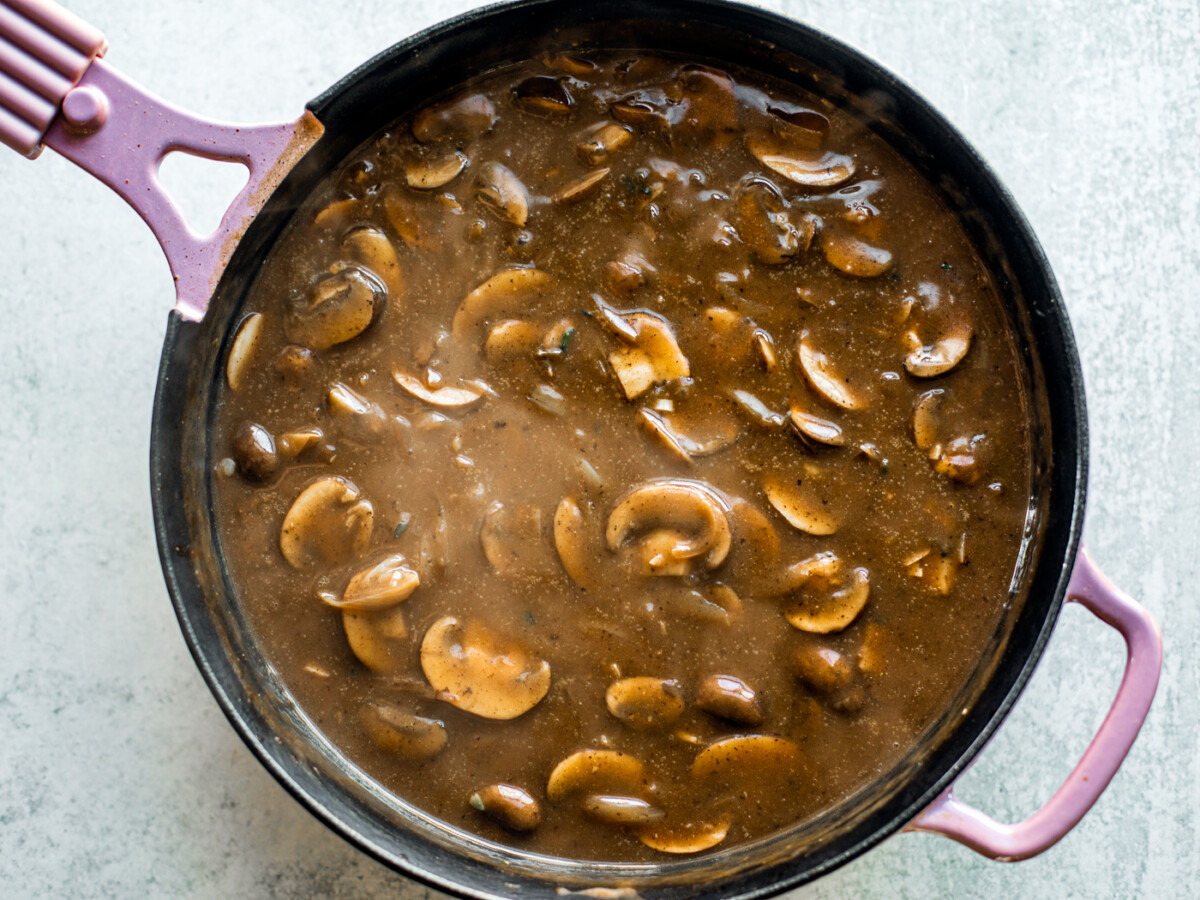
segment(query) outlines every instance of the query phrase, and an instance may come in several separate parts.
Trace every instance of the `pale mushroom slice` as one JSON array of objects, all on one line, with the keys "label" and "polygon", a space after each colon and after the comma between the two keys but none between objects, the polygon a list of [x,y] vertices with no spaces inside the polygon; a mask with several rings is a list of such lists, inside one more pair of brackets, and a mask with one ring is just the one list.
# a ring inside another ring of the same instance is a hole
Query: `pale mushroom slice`
[{"label": "pale mushroom slice", "polygon": [[416,190],[426,191],[439,189],[447,185],[460,175],[469,165],[469,158],[459,150],[443,156],[407,160],[404,166],[405,179],[408,186]]},{"label": "pale mushroom slice", "polygon": [[388,417],[379,404],[369,400],[340,381],[332,387],[326,397],[326,402],[333,420],[339,427],[340,432],[361,443],[367,443],[381,439],[385,435],[389,425]]},{"label": "pale mushroom slice", "polygon": [[580,794],[611,794],[636,795],[646,788],[647,774],[643,763],[635,757],[618,751],[599,749],[587,749],[575,752],[558,763],[549,776],[546,793],[549,800],[556,803]]},{"label": "pale mushroom slice", "polygon": [[686,588],[677,593],[667,593],[663,595],[663,607],[672,614],[679,614],[696,621],[721,625],[727,627],[735,624],[743,618],[744,606],[737,592],[725,584],[715,583],[703,591]]},{"label": "pale mushroom slice", "polygon": [[772,476],[764,480],[764,492],[769,503],[793,527],[805,533],[817,536],[826,536],[835,533],[839,526],[838,518],[817,498],[811,492]]},{"label": "pale mushroom slice", "polygon": [[798,343],[798,364],[808,382],[820,397],[841,408],[849,410],[857,410],[866,408],[868,404],[865,397],[851,390],[848,379],[837,373],[828,357],[813,346],[811,334],[805,329],[801,333]]},{"label": "pale mushroom slice", "polygon": [[465,409],[479,402],[486,394],[486,386],[479,382],[466,382],[459,386],[447,386],[431,389],[415,376],[397,369],[392,371],[395,382],[410,395],[426,404],[445,409]]},{"label": "pale mushroom slice", "polygon": [[844,566],[834,553],[825,552],[793,566],[784,576],[795,584],[784,607],[784,616],[793,627],[809,633],[826,634],[840,632],[850,625],[864,609],[869,599],[869,573],[864,567],[856,567],[847,573]]},{"label": "pale mushroom slice", "polygon": [[736,440],[738,435],[736,427],[727,422],[718,423],[718,430],[707,440],[702,441],[691,438],[673,425],[667,416],[644,407],[639,413],[640,420],[646,430],[659,439],[665,447],[682,460],[691,463],[696,459],[712,455],[732,445]]},{"label": "pale mushroom slice", "polygon": [[728,554],[732,540],[725,502],[703,482],[680,479],[666,479],[649,482],[633,489],[617,502],[608,519],[606,537],[609,548],[616,551],[632,539],[638,543],[644,573],[655,575],[682,575],[692,570],[697,562],[704,568],[711,570],[721,565]]},{"label": "pale mushroom slice", "polygon": [[496,364],[515,357],[532,356],[538,348],[543,336],[541,328],[533,322],[520,319],[504,319],[489,327],[484,343],[484,355],[489,362]]},{"label": "pale mushroom slice", "polygon": [[438,693],[438,698],[472,714],[488,719],[505,720],[516,718],[536,706],[548,692],[551,681],[550,663],[538,658],[510,637],[498,633],[478,619],[469,619],[464,623],[452,616],[445,616],[435,622],[427,631],[421,643],[420,656],[421,666],[429,683]]},{"label": "pale mushroom slice", "polygon": [[285,323],[285,331],[290,341],[315,350],[322,350],[353,339],[366,329],[386,303],[387,289],[379,277],[357,265],[346,265],[317,281],[303,299],[295,304]]},{"label": "pale mushroom slice", "polygon": [[953,587],[958,566],[957,561],[949,554],[927,548],[922,552],[906,559],[906,569],[909,575],[922,583],[934,593],[943,596],[948,595]]},{"label": "pale mushroom slice", "polygon": [[326,591],[319,595],[323,602],[334,608],[359,612],[374,612],[392,608],[409,597],[420,584],[419,574],[406,564],[404,554],[393,554],[374,565],[361,570],[352,577],[340,597]]},{"label": "pale mushroom slice", "polygon": [[280,548],[285,558],[292,567],[301,571],[310,570],[323,563],[339,565],[366,551],[372,534],[374,513],[371,503],[363,498],[357,486],[347,479],[337,476],[330,476],[318,480],[309,485],[298,495],[285,516],[280,535]]},{"label": "pale mushroom slice", "polygon": [[937,458],[940,454],[941,449],[938,443],[939,424],[938,410],[945,391],[941,389],[933,389],[920,395],[914,408],[913,417],[913,431],[914,441],[918,449],[930,452],[931,458]]},{"label": "pale mushroom slice", "polygon": [[531,577],[545,571],[548,549],[543,538],[542,513],[538,507],[530,505],[508,506],[496,501],[486,510],[480,533],[480,541],[485,557],[499,575],[507,577]]},{"label": "pale mushroom slice", "polygon": [[595,191],[609,174],[611,170],[606,167],[597,169],[563,186],[552,196],[552,200],[555,204],[564,205],[574,203],[585,198]]},{"label": "pale mushroom slice", "polygon": [[258,344],[264,319],[263,313],[254,312],[245,317],[240,324],[230,349],[226,364],[226,377],[231,390],[238,391],[244,379]]},{"label": "pale mushroom slice", "polygon": [[366,732],[380,748],[410,760],[430,759],[441,752],[448,744],[448,735],[444,724],[437,720],[419,716],[393,703],[382,701],[369,701],[360,708],[360,719]]},{"label": "pale mushroom slice", "polygon": [[915,377],[930,378],[948,373],[964,359],[970,347],[973,331],[969,323],[964,320],[958,320],[940,330],[935,341],[926,345],[915,331],[908,331],[904,337],[909,349],[904,362],[906,370]]},{"label": "pale mushroom slice", "polygon": [[493,103],[484,94],[473,94],[420,110],[412,121],[412,132],[418,141],[425,143],[445,137],[471,138],[490,132],[498,118]]},{"label": "pale mushroom slice", "polygon": [[793,768],[800,764],[803,758],[800,749],[793,741],[776,736],[756,734],[752,735],[738,735],[719,740],[709,745],[696,757],[691,768],[691,774],[694,779],[716,778],[721,779],[752,777],[755,772]]},{"label": "pale mushroom slice", "polygon": [[819,189],[835,187],[850,179],[856,171],[856,164],[850,156],[792,145],[773,134],[751,134],[745,137],[746,147],[761,165],[803,187]]},{"label": "pale mushroom slice", "polygon": [[893,261],[893,256],[889,251],[872,245],[855,237],[837,232],[824,234],[820,245],[827,261],[835,268],[848,275],[861,278],[879,277],[890,269]]},{"label": "pale mushroom slice", "polygon": [[676,680],[642,676],[621,679],[611,684],[607,690],[605,697],[607,708],[612,715],[636,730],[646,730],[665,727],[675,722],[683,713],[686,707],[682,686]]},{"label": "pale mushroom slice", "polygon": [[571,579],[581,587],[588,587],[594,582],[590,576],[592,555],[586,546],[585,535],[585,520],[581,507],[573,497],[565,496],[560,500],[554,516],[553,529],[555,547],[563,567]]},{"label": "pale mushroom slice", "polygon": [[495,161],[488,161],[481,166],[476,178],[475,195],[481,204],[501,220],[523,228],[527,223],[531,199],[528,191],[525,186],[509,168]]},{"label": "pale mushroom slice", "polygon": [[610,122],[594,127],[576,146],[576,153],[583,162],[590,166],[600,166],[607,162],[612,155],[631,142],[633,138],[632,132],[625,126]]},{"label": "pale mushroom slice", "polygon": [[600,823],[619,827],[635,827],[648,825],[662,820],[666,814],[664,810],[640,798],[609,794],[594,794],[585,798],[581,803],[581,809],[588,817]]},{"label": "pale mushroom slice", "polygon": [[675,822],[668,816],[665,821],[640,829],[638,836],[642,843],[654,850],[665,853],[678,855],[698,853],[715,847],[724,840],[732,823],[729,818],[720,818],[712,822]]},{"label": "pale mushroom slice", "polygon": [[381,230],[371,227],[360,227],[352,230],[342,239],[342,248],[353,260],[361,264],[379,278],[387,288],[391,302],[396,303],[403,295],[405,284],[403,274],[397,253],[392,243]]},{"label": "pale mushroom slice", "polygon": [[563,79],[544,75],[534,75],[524,80],[513,88],[513,96],[515,104],[524,111],[540,117],[556,119],[569,117],[574,105],[574,99]]},{"label": "pale mushroom slice", "polygon": [[411,650],[407,642],[408,630],[403,610],[399,606],[375,611],[359,611],[344,608],[342,615],[342,625],[349,647],[359,661],[371,671],[385,673],[397,672],[409,663]]},{"label": "pale mushroom slice", "polygon": [[802,437],[812,442],[829,446],[839,447],[845,445],[845,437],[840,426],[833,422],[808,412],[797,405],[793,403],[789,410],[789,417],[794,430]]},{"label": "pale mushroom slice", "polygon": [[462,341],[470,337],[476,328],[486,321],[515,318],[528,313],[537,299],[554,281],[553,276],[543,270],[532,268],[510,268],[494,275],[472,290],[460,304],[452,320],[451,332],[455,340]]},{"label": "pale mushroom slice", "polygon": [[655,384],[673,381],[690,375],[689,361],[682,351],[671,327],[663,318],[647,313],[630,313],[621,317],[635,335],[624,345],[615,348],[608,354],[608,359],[628,400],[635,399]]}]

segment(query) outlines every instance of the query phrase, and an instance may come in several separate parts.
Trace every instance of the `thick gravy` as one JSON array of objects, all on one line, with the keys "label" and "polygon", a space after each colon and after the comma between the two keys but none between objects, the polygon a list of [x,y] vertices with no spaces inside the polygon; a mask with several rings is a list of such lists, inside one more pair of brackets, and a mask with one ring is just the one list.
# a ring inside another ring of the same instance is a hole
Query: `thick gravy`
[{"label": "thick gravy", "polygon": [[953,704],[994,640],[1011,592],[1031,494],[1031,442],[1018,360],[995,289],[959,224],[904,161],[852,117],[794,89],[671,59],[619,55],[549,56],[494,72],[381,133],[333,174],[266,263],[231,345],[213,445],[218,517],[230,573],[265,652],[308,715],[348,757],[402,799],[456,826],[526,849],[580,859],[642,861],[730,846],[819,815],[894,766]]}]

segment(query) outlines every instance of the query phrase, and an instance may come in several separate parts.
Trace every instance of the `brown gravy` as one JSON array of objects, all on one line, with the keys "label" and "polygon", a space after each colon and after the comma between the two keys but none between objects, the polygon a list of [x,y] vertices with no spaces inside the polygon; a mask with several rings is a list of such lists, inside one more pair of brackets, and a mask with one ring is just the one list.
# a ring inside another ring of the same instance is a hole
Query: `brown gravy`
[{"label": "brown gravy", "polygon": [[217,511],[228,568],[265,653],[309,716],[347,756],[396,795],[449,823],[524,849],[579,859],[650,861],[745,841],[819,815],[896,764],[957,698],[995,636],[1010,594],[1031,493],[1031,442],[1018,360],[994,286],[959,224],[903,160],[850,116],[792,88],[656,56],[554,56],[493,72],[379,135],[335,172],[266,263],[232,347],[214,435]]}]

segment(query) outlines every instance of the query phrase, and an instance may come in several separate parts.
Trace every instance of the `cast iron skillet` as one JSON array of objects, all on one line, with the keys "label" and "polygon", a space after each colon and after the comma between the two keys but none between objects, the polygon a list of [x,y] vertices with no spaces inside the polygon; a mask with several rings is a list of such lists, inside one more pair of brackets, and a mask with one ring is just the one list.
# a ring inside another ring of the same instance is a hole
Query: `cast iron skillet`
[{"label": "cast iron skillet", "polygon": [[[178,302],[167,327],[152,422],[151,475],[156,532],[167,585],[189,648],[227,718],[271,773],[327,825],[386,864],[434,886],[469,897],[558,897],[560,889],[625,886],[647,898],[760,897],[822,876],[902,828],[943,833],[997,859],[1022,859],[1047,849],[1075,825],[1106,786],[1130,747],[1152,701],[1161,663],[1161,641],[1151,616],[1103,578],[1080,547],[1087,461],[1086,411],[1080,367],[1065,309],[1046,259],[1028,225],[990,169],[958,133],[920,97],[877,64],[828,37],[774,13],[719,0],[526,0],[473,11],[398,43],[313,100],[300,120],[282,125],[237,127],[200,120],[148,94],[97,58],[106,49],[101,35],[47,0],[0,0],[0,47],[18,81],[0,84],[0,139],[32,157],[47,144],[110,184],[138,210],[162,243],[177,283]],[[816,821],[732,850],[654,865],[581,864],[518,852],[443,825],[391,797],[338,753],[295,704],[241,617],[213,521],[209,432],[224,356],[243,299],[292,214],[327,173],[388,122],[480,71],[544,51],[587,45],[672,52],[760,71],[833,100],[859,116],[931,181],[962,220],[1001,290],[1036,402],[1030,412],[1038,439],[1039,514],[1031,517],[1023,586],[990,660],[983,660],[961,716],[958,703],[900,765]],[[1044,650],[1064,599],[1078,600],[1122,633],[1129,651],[1126,674],[1111,711],[1073,774],[1043,809],[1018,826],[1001,825],[952,797],[951,788],[1010,710]],[[156,182],[157,163],[173,149],[248,164],[252,176],[213,237],[195,235]]]}]

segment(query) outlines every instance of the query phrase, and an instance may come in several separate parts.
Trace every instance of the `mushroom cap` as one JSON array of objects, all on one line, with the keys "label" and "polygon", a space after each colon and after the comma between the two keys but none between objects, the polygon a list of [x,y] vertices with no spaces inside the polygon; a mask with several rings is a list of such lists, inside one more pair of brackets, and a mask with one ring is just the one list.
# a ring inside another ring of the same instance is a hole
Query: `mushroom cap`
[{"label": "mushroom cap", "polygon": [[832,152],[806,148],[795,142],[784,140],[775,134],[761,134],[749,133],[745,139],[746,147],[759,163],[774,172],[803,187],[818,189],[835,187],[850,179],[856,171],[856,164],[852,157]]},{"label": "mushroom cap", "polygon": [[371,227],[359,227],[350,231],[342,240],[342,249],[353,259],[379,278],[387,288],[388,294],[392,303],[396,303],[402,296],[405,285],[403,274],[397,253],[389,238],[381,230]]},{"label": "mushroom cap", "polygon": [[342,623],[347,642],[354,655],[369,669],[376,672],[395,672],[409,662],[411,650],[404,642],[408,635],[407,623],[402,608],[393,607],[374,611],[343,610]]},{"label": "mushroom cap", "polygon": [[369,701],[360,708],[360,719],[365,729],[379,747],[409,759],[427,759],[437,755],[448,744],[448,735],[442,722],[416,715],[392,703],[381,701]]},{"label": "mushroom cap", "polygon": [[321,350],[351,340],[366,329],[386,303],[387,289],[378,276],[357,265],[345,265],[314,283],[305,298],[294,306],[285,323],[285,329],[289,340],[315,350]]},{"label": "mushroom cap", "polygon": [[930,378],[945,374],[955,368],[965,357],[970,347],[973,331],[970,325],[964,321],[959,321],[940,332],[937,340],[928,345],[922,344],[915,332],[909,332],[909,342],[913,347],[907,355],[904,362],[906,370],[915,377]]},{"label": "mushroom cap", "polygon": [[370,612],[388,609],[408,598],[420,584],[420,578],[416,571],[405,564],[405,557],[401,554],[393,554],[374,565],[360,570],[350,579],[340,599],[331,594],[322,594],[321,599],[331,607],[359,612]]},{"label": "mushroom cap", "polygon": [[706,569],[714,569],[723,563],[731,547],[731,534],[726,505],[713,489],[702,482],[684,479],[662,479],[648,482],[633,489],[617,502],[608,519],[606,537],[609,548],[615,551],[632,538],[641,538],[644,551],[653,548],[654,553],[643,558],[650,572],[671,571],[678,564],[685,566],[698,559]]},{"label": "mushroom cap", "polygon": [[392,374],[395,382],[412,397],[436,407],[448,409],[464,409],[472,406],[481,400],[486,392],[481,383],[468,382],[458,386],[447,386],[431,389],[424,384],[414,375],[395,369]]},{"label": "mushroom cap", "polygon": [[836,532],[839,525],[837,517],[824,506],[823,502],[806,491],[777,477],[768,477],[764,482],[764,492],[770,504],[793,527],[808,534],[819,536],[827,536]]},{"label": "mushroom cap", "polygon": [[469,337],[476,328],[485,322],[519,317],[528,312],[537,295],[553,284],[555,278],[542,269],[517,267],[504,270],[489,278],[470,292],[460,304],[453,317],[451,331],[455,340],[462,341]]},{"label": "mushroom cap", "polygon": [[606,692],[606,704],[611,714],[635,729],[646,730],[671,724],[682,715],[686,706],[681,685],[676,680],[642,676],[622,679],[611,684]]},{"label": "mushroom cap", "polygon": [[462,623],[455,617],[445,616],[429,627],[422,641],[420,652],[421,665],[428,681],[438,693],[439,698],[463,710],[484,718],[503,720],[516,718],[536,706],[550,689],[551,675],[549,663],[532,655],[510,638],[497,633],[477,618]]},{"label": "mushroom cap", "polygon": [[828,357],[813,346],[809,332],[805,330],[801,334],[798,344],[798,362],[802,372],[817,394],[828,402],[847,410],[863,409],[868,405],[865,399],[852,391],[846,378],[835,371]]},{"label": "mushroom cap", "polygon": [[796,767],[801,762],[802,755],[797,745],[789,739],[759,734],[755,735],[738,735],[719,740],[707,746],[694,760],[691,770],[692,777],[697,779],[718,778],[722,779],[752,777],[756,771]]},{"label": "mushroom cap", "polygon": [[829,446],[843,446],[845,442],[845,437],[840,426],[833,422],[810,413],[794,404],[790,407],[789,416],[793,427],[799,435],[811,441]]},{"label": "mushroom cap", "polygon": [[619,315],[630,330],[619,332],[628,342],[613,349],[609,354],[608,359],[619,381],[627,399],[635,399],[655,384],[690,376],[689,361],[682,351],[671,327],[664,319],[649,313],[636,312]]},{"label": "mushroom cap", "polygon": [[628,827],[646,825],[660,821],[666,816],[664,811],[641,798],[609,794],[594,794],[585,798],[581,803],[582,810],[590,818],[603,824]]},{"label": "mushroom cap", "polygon": [[553,525],[554,544],[563,568],[574,582],[582,587],[587,587],[593,582],[589,575],[592,556],[585,545],[585,522],[583,513],[578,503],[574,498],[568,496],[561,498],[555,513]]},{"label": "mushroom cap", "polygon": [[446,186],[467,168],[470,162],[467,156],[460,151],[456,150],[447,155],[408,160],[404,166],[405,180],[408,186],[416,190],[433,190]]},{"label": "mushroom cap", "polygon": [[263,313],[254,312],[244,318],[240,324],[231,346],[226,363],[226,375],[230,388],[235,391],[240,388],[256,349],[264,320]]},{"label": "mushroom cap", "polygon": [[721,818],[711,822],[675,822],[668,816],[664,821],[646,827],[640,830],[638,835],[641,842],[652,849],[669,854],[691,854],[710,849],[724,840],[732,823],[729,818]]},{"label": "mushroom cap", "polygon": [[476,177],[475,195],[480,202],[498,218],[523,228],[528,220],[530,201],[529,192],[517,176],[505,166],[495,161],[488,161],[481,166]]},{"label": "mushroom cap", "polygon": [[352,482],[339,476],[328,476],[311,483],[298,495],[285,516],[280,535],[280,549],[288,563],[298,570],[309,570],[322,563],[339,565],[364,552],[369,545],[373,527],[373,508]]},{"label": "mushroom cap", "polygon": [[824,234],[821,246],[826,259],[832,266],[845,274],[861,278],[877,277],[890,269],[893,261],[893,255],[887,250],[873,246],[855,237],[837,232]]},{"label": "mushroom cap", "polygon": [[559,802],[579,793],[596,794],[600,793],[635,794],[645,790],[647,774],[643,763],[635,757],[618,751],[595,749],[587,749],[573,753],[558,763],[550,774],[547,785],[547,797],[553,802]]},{"label": "mushroom cap", "polygon": [[478,93],[457,98],[423,109],[412,119],[413,136],[419,141],[425,143],[444,137],[470,138],[490,132],[498,118],[493,103],[486,95]]},{"label": "mushroom cap", "polygon": [[784,614],[790,624],[799,630],[811,633],[824,634],[840,632],[850,625],[864,609],[869,598],[869,571],[862,567],[857,567],[844,574],[844,567],[834,554],[821,554],[797,565],[814,564],[810,576],[796,579],[800,582],[784,609]]}]

